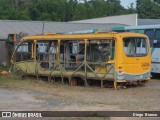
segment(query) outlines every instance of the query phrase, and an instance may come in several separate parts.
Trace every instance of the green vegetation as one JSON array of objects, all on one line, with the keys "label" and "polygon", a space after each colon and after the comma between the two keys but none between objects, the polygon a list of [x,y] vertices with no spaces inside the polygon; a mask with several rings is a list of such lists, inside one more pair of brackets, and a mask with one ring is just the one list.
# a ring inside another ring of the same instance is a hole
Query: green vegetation
[{"label": "green vegetation", "polygon": [[0,70],[4,70],[8,71],[10,67],[9,65],[7,66],[0,65]]},{"label": "green vegetation", "polygon": [[25,79],[22,79],[22,77],[18,75],[15,74],[17,73],[11,73],[4,75],[0,75],[0,85],[1,85],[11,88],[20,88],[33,90],[37,91],[41,90],[43,91],[43,89],[41,89],[41,87],[44,88],[48,89],[49,88],[53,87],[51,83],[50,85],[49,83],[42,80],[38,80],[34,78],[29,78],[29,77]]},{"label": "green vegetation", "polygon": [[160,18],[159,14],[160,10],[160,4],[159,0],[136,0],[137,6],[136,8],[133,7],[133,3],[131,3],[129,7],[125,8],[120,4],[120,0],[91,0],[87,1],[85,0],[85,4],[78,3],[77,0],[0,0],[0,19],[9,20],[38,20],[43,21],[41,20],[52,21],[65,21],[65,22],[69,21],[85,19],[101,17],[126,14],[137,13],[138,13],[140,18]]},{"label": "green vegetation", "polygon": [[134,13],[137,11],[133,8],[132,4],[128,9],[126,9],[120,4],[120,0],[91,0],[87,2],[87,1],[83,4],[78,4],[77,0],[0,0],[0,19],[15,20],[37,20],[56,21],[68,21],[93,18],[108,16],[124,14],[130,13]]},{"label": "green vegetation", "polygon": [[160,10],[160,4],[159,0],[136,0],[137,6],[136,8],[133,7],[133,3],[126,9],[120,4],[120,0],[95,0],[85,1],[85,3],[84,4],[80,3],[80,4],[75,0],[0,0],[0,19],[9,20],[38,20],[43,21],[41,20],[52,21],[65,21],[65,22],[69,21],[85,19],[101,17],[126,14],[137,13],[138,13],[140,18],[160,18],[159,14]]},{"label": "green vegetation", "polygon": [[64,92],[66,90],[72,91],[73,89],[73,88],[78,90],[79,88],[82,91],[89,90],[87,91],[91,91],[95,90],[95,91],[99,89],[97,86],[97,88],[93,87],[83,87],[79,86],[75,87],[76,86],[62,85],[63,84],[56,82],[58,83],[51,84],[53,83],[48,83],[48,81],[44,79],[41,79],[37,80],[36,77],[32,77],[30,76],[29,78],[29,76],[24,79],[23,80],[21,76],[20,76],[15,73],[11,73],[4,75],[0,75],[0,86],[5,86],[9,88],[18,89],[20,88],[21,89],[37,91],[42,92],[51,93],[51,94],[55,92],[56,91],[62,92],[62,91]]},{"label": "green vegetation", "polygon": [[158,0],[137,0],[137,11],[138,13],[140,18],[143,18],[148,19],[146,18],[150,19],[148,18],[153,19],[160,19],[159,12],[160,14],[160,1]]}]

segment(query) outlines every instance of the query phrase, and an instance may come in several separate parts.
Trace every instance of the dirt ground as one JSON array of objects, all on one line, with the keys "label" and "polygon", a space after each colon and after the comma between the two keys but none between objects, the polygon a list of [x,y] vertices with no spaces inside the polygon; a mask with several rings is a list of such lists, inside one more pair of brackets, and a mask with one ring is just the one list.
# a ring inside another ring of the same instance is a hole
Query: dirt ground
[{"label": "dirt ground", "polygon": [[[102,89],[98,87],[79,87],[64,85],[54,84],[52,85],[45,82],[39,82],[31,80],[16,80],[12,83],[10,80],[1,78],[0,83],[0,110],[3,111],[41,111],[160,111],[160,80],[150,80],[146,86],[140,87],[131,87],[129,88],[116,90],[112,88],[104,88]],[[116,120],[127,119],[125,118],[86,118],[90,119],[96,120],[98,119],[103,120]],[[62,119],[66,120],[66,118],[54,118],[55,119]],[[140,119],[148,120],[148,118],[137,118]],[[52,120],[53,118],[45,118],[48,120]],[[136,118],[129,118],[130,120],[134,120]],[[81,118],[75,118],[77,119],[81,120]],[[155,118],[159,120],[160,118]]]}]

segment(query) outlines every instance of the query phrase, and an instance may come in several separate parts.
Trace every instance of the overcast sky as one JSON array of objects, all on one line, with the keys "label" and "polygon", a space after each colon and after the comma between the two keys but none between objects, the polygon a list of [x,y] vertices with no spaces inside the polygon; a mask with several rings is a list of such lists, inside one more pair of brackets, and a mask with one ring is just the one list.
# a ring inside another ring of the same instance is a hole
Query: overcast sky
[{"label": "overcast sky", "polygon": [[126,8],[129,6],[130,6],[131,3],[134,3],[134,8],[136,5],[136,0],[121,0],[121,4]]}]

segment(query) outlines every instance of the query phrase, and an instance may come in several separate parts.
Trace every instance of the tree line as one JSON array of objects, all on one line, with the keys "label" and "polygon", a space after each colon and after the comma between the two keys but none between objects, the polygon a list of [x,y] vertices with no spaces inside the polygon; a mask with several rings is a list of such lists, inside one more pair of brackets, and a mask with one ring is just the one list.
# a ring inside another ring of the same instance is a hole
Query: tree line
[{"label": "tree line", "polygon": [[128,8],[124,8],[120,3],[120,0],[83,0],[86,2],[82,3],[78,3],[77,0],[0,0],[0,19],[9,20],[34,20],[44,21],[42,20],[49,21],[60,21],[64,22],[77,20],[88,19],[93,18],[110,16],[128,14],[137,13],[139,14],[139,18],[156,18],[154,19],[160,18],[159,14],[160,12],[160,1],[158,0],[136,0],[136,9],[133,5],[133,3],[128,6]]}]

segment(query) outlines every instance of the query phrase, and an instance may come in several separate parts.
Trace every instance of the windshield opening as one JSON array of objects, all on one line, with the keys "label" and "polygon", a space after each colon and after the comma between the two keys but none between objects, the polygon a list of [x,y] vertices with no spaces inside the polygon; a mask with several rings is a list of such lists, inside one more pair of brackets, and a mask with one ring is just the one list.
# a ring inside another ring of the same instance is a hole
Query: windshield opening
[{"label": "windshield opening", "polygon": [[124,38],[123,41],[125,54],[128,56],[138,56],[136,57],[141,56],[146,56],[148,51],[147,46],[148,46],[146,38],[142,38],[128,37],[129,38]]}]

